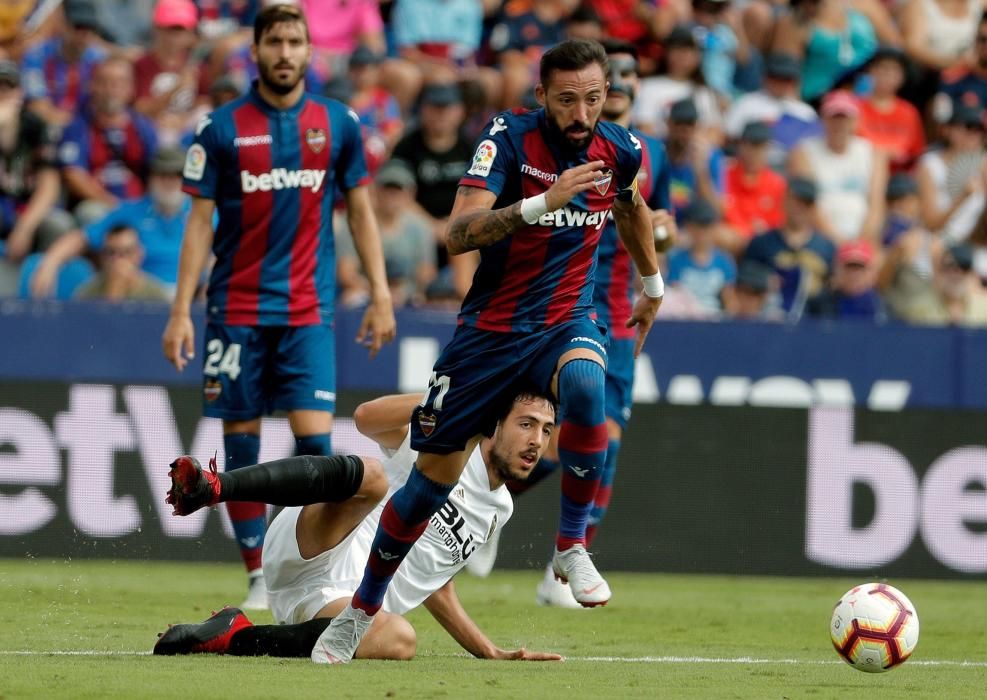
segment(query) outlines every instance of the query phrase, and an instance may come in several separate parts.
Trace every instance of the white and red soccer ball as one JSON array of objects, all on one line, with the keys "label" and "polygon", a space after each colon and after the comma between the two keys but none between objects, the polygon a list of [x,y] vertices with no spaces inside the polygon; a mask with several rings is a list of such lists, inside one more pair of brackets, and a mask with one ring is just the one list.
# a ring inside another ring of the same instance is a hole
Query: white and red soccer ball
[{"label": "white and red soccer ball", "polygon": [[841,658],[858,670],[877,673],[887,671],[901,664],[908,659],[917,644],[919,636],[919,621],[915,608],[906,596],[894,587],[881,583],[869,583],[855,587],[843,595],[833,610],[830,627],[832,643]]}]

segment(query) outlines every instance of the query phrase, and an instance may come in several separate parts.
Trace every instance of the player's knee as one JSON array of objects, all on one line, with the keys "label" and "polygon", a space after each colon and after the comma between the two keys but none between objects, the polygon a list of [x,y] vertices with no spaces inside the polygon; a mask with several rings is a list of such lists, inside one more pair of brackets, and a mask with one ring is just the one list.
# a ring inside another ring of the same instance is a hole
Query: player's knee
[{"label": "player's knee", "polygon": [[368,457],[359,457],[364,464],[363,476],[359,491],[360,495],[375,502],[383,500],[387,493],[389,485],[386,474],[380,461],[376,459]]},{"label": "player's knee", "polygon": [[570,415],[574,409],[579,412],[581,407],[602,407],[604,399],[605,371],[601,365],[592,360],[580,358],[571,361],[562,367],[559,373],[559,396],[564,415]]},{"label": "player's knee", "polygon": [[415,656],[417,648],[417,635],[412,625],[404,618],[398,615],[392,615],[387,619],[385,634],[387,650],[386,657],[395,660],[410,660]]}]

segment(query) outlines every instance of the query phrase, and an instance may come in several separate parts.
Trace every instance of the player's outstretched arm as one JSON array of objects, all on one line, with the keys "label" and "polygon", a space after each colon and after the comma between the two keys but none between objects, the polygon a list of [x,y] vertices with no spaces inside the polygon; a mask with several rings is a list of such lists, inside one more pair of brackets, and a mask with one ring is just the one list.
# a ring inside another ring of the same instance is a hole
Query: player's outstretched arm
[{"label": "player's outstretched arm", "polygon": [[521,200],[501,209],[491,210],[498,197],[495,193],[482,188],[460,185],[449,220],[447,247],[450,255],[457,255],[494,244],[523,227],[535,224],[541,216],[565,206],[579,193],[591,189],[602,174],[599,169],[604,165],[603,161],[593,161],[564,171],[547,191],[539,195]]},{"label": "player's outstretched arm", "polygon": [[393,341],[396,333],[396,324],[390,292],[387,282],[378,226],[367,186],[358,186],[346,192],[347,216],[355,248],[371,287],[371,299],[360,326],[356,341],[369,347],[370,357],[374,358],[384,343]]},{"label": "player's outstretched arm", "polygon": [[191,209],[183,237],[180,255],[175,299],[172,304],[170,317],[162,338],[162,348],[165,356],[179,371],[183,370],[189,360],[194,358],[194,328],[190,316],[190,309],[193,297],[211,248],[213,237],[213,217],[215,202],[208,198],[193,197]]},{"label": "player's outstretched arm", "polygon": [[663,290],[655,249],[655,236],[652,218],[652,213],[636,189],[630,202],[618,200],[614,202],[613,213],[619,235],[642,277],[645,287],[645,293],[636,301],[626,327],[638,326],[638,334],[635,346],[635,357],[639,355],[645,339],[650,330],[662,301]]},{"label": "player's outstretched arm", "polygon": [[386,395],[360,404],[354,413],[354,420],[360,433],[378,443],[382,448],[394,450],[400,447],[408,433],[411,414],[422,398],[421,394]]},{"label": "player's outstretched arm", "polygon": [[425,600],[424,605],[434,617],[463,648],[477,658],[500,660],[561,661],[563,656],[554,653],[529,651],[523,648],[515,650],[505,650],[498,647],[487,637],[467,614],[456,592],[452,579]]}]

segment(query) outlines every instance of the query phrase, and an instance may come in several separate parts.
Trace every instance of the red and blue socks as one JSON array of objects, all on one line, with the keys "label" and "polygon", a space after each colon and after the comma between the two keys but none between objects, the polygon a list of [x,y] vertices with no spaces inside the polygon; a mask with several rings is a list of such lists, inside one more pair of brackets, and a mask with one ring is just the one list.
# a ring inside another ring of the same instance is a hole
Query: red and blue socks
[{"label": "red and blue socks", "polygon": [[586,543],[587,549],[591,547],[599,526],[607,511],[610,503],[620,447],[620,440],[610,439],[608,445],[605,464],[601,480],[590,513],[586,533]]},{"label": "red and blue socks", "polygon": [[[261,558],[266,528],[266,504],[257,502],[231,501],[227,503],[227,509],[246,569],[248,573],[261,568]],[[229,433],[223,437],[226,459],[225,471],[228,472],[256,464],[259,458],[260,438],[258,434],[244,433]]]},{"label": "red and blue socks", "polygon": [[399,566],[427,526],[429,518],[444,504],[455,484],[441,484],[433,481],[419,471],[416,464],[412,469],[404,486],[395,492],[384,508],[372,546],[362,582],[353,597],[352,606],[362,610],[369,615],[374,615],[381,607],[387,586]]},{"label": "red and blue socks", "polygon": [[605,413],[605,369],[595,361],[579,358],[566,363],[559,372],[558,387],[562,420],[559,436],[559,457],[563,467],[562,476],[561,515],[556,547],[561,551],[586,542],[586,527],[604,469],[609,441]]}]

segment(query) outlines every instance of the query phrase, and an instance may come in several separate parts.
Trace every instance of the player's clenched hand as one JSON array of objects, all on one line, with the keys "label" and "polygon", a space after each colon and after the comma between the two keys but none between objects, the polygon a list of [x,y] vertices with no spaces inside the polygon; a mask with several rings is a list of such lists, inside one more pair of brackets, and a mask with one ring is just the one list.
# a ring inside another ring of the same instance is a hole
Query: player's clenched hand
[{"label": "player's clenched hand", "polygon": [[626,324],[627,329],[637,326],[637,337],[633,356],[638,357],[648,334],[652,326],[663,298],[652,298],[642,294],[635,303],[630,317]]},{"label": "player's clenched hand", "polygon": [[384,343],[393,341],[396,333],[396,322],[390,297],[371,302],[365,312],[355,341],[368,347],[370,358],[374,358]]},{"label": "player's clenched hand", "polygon": [[494,654],[493,658],[497,660],[532,661],[562,661],[563,657],[556,653],[532,651],[522,648],[517,650],[507,650],[497,649]]},{"label": "player's clenched hand", "polygon": [[549,212],[555,211],[565,206],[578,194],[594,187],[596,182],[604,175],[600,169],[604,166],[604,161],[596,160],[563,171],[554,184],[546,191],[546,205]]},{"label": "player's clenched hand", "polygon": [[166,359],[174,365],[178,371],[182,371],[190,359],[194,359],[194,327],[189,315],[174,315],[170,317],[162,338],[162,348]]},{"label": "player's clenched hand", "polygon": [[663,209],[652,211],[651,218],[651,222],[654,234],[654,243],[656,252],[664,252],[670,249],[674,245],[677,235],[677,229],[674,217],[671,213]]}]

